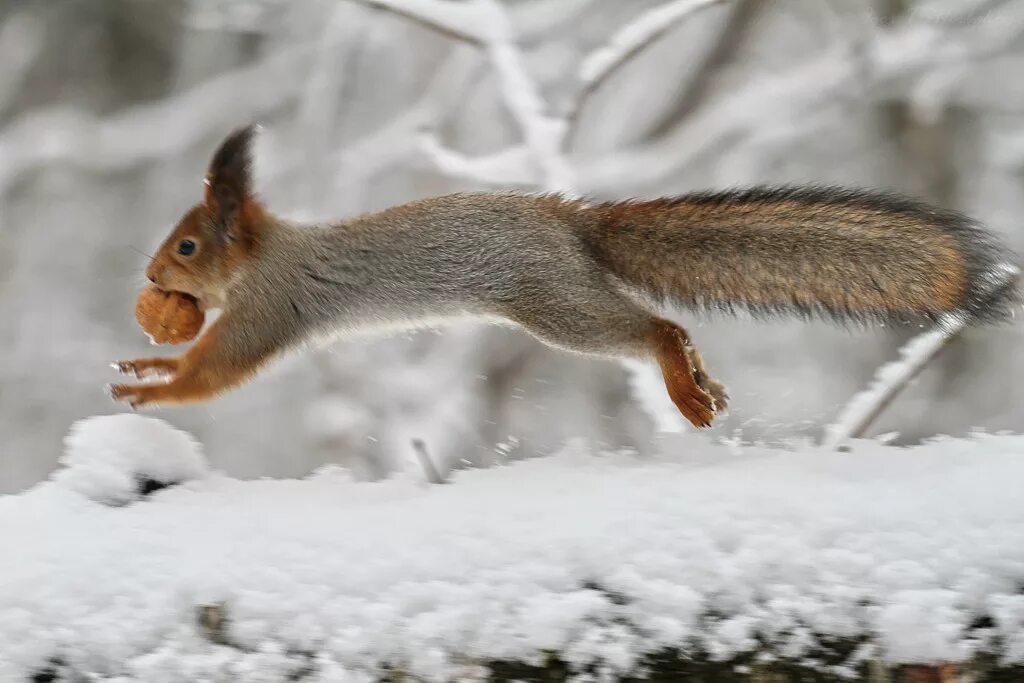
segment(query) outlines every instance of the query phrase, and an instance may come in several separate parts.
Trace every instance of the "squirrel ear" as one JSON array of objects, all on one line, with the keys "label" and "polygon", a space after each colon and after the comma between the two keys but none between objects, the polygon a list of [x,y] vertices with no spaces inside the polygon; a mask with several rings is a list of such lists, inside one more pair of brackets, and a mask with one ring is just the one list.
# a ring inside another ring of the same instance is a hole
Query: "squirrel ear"
[{"label": "squirrel ear", "polygon": [[251,192],[251,144],[258,126],[250,125],[234,130],[222,143],[212,157],[205,182],[206,186],[205,201],[208,206],[227,220],[235,217]]}]

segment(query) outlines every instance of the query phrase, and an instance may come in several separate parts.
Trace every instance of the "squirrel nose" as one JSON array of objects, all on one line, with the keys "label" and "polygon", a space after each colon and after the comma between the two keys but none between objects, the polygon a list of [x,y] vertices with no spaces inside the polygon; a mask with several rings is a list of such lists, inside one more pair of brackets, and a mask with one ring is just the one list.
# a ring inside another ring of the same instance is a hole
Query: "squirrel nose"
[{"label": "squirrel nose", "polygon": [[155,284],[156,282],[156,278],[153,274],[147,273],[147,278],[150,282]]}]

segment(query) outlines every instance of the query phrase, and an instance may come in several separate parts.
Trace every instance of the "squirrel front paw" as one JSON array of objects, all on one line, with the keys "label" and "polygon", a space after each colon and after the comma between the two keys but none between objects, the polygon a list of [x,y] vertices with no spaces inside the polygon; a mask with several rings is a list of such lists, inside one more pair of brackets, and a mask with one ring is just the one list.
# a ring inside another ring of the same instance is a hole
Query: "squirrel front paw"
[{"label": "squirrel front paw", "polygon": [[134,411],[153,404],[152,391],[154,387],[149,385],[112,384],[107,386],[108,395],[116,402],[127,403]]},{"label": "squirrel front paw", "polygon": [[165,379],[171,377],[178,371],[179,361],[175,358],[157,358],[147,358],[114,362],[110,366],[122,374],[133,376],[140,379],[155,378],[161,378]]}]

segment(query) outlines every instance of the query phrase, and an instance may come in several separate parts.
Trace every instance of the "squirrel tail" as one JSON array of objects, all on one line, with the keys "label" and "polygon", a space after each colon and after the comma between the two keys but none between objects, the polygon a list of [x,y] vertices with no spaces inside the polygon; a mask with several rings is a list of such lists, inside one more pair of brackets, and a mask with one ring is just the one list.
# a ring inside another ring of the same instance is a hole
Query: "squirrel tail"
[{"label": "squirrel tail", "polygon": [[839,322],[911,322],[963,315],[967,322],[1004,320],[1019,298],[1016,286],[1017,268],[1009,263],[1011,256],[995,237],[966,216],[889,193],[823,187],[765,188],[683,195],[678,198],[596,204],[580,210],[581,237],[593,255],[626,284],[647,295],[690,308],[731,311],[743,308],[756,316],[782,314],[830,319]]}]

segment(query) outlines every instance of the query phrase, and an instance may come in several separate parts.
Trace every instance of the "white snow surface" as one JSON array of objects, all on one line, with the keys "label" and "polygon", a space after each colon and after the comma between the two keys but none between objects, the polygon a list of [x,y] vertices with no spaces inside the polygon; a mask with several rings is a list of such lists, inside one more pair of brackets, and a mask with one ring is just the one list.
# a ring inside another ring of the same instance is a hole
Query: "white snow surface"
[{"label": "white snow surface", "polygon": [[[634,671],[644,654],[670,647],[698,648],[722,660],[765,642],[779,655],[809,657],[818,636],[867,636],[865,654],[899,662],[960,661],[998,639],[1007,661],[1024,661],[1024,437],[1007,435],[941,440],[908,449],[855,440],[846,453],[719,444],[695,434],[666,435],[658,457],[609,454],[575,442],[556,455],[491,469],[456,472],[448,485],[427,485],[418,471],[377,483],[356,483],[337,467],[325,468],[303,480],[236,480],[206,470],[193,441],[160,421],[131,415],[89,419],[73,428],[63,471],[27,492],[0,498],[0,681],[22,681],[55,658],[93,680],[157,683],[183,681],[280,681],[304,668],[309,681],[371,680],[386,665],[426,680],[467,679],[488,659],[542,663],[546,651],[557,651],[573,665],[611,674]],[[221,604],[227,615],[226,643],[212,643],[197,626],[196,608]],[[140,498],[125,487],[139,473],[185,482]],[[982,615],[992,619],[984,629],[970,627]]]},{"label": "white snow surface", "polygon": [[173,428],[162,420],[131,414],[91,417],[75,424],[65,440],[65,452],[59,461],[65,467],[54,475],[53,480],[60,486],[77,492],[97,502],[112,505],[125,504],[137,499],[139,481],[148,479],[162,484],[173,484],[207,476],[207,466],[197,442],[189,435]]}]

